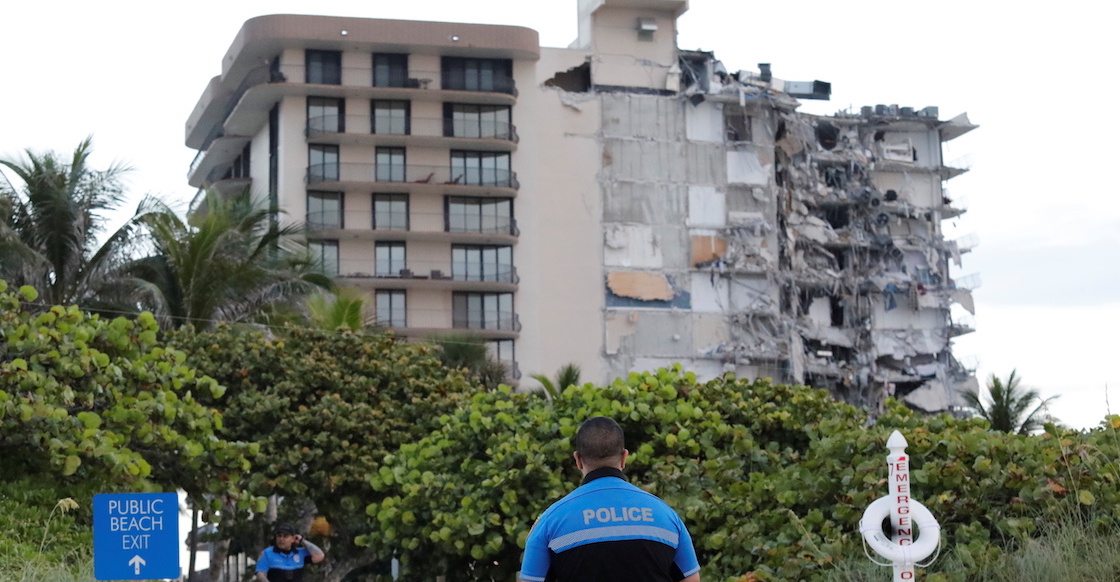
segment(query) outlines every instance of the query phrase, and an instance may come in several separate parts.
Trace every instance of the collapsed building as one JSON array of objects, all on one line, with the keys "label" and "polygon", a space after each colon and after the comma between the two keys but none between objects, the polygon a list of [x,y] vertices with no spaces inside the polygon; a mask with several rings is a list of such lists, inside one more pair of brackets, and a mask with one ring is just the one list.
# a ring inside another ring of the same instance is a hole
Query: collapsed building
[{"label": "collapsed building", "polygon": [[890,394],[923,411],[948,410],[958,391],[975,385],[973,371],[952,355],[952,338],[972,330],[967,320],[953,314],[972,311],[971,291],[977,279],[950,275],[974,242],[944,238],[941,222],[964,212],[942,185],[966,169],[943,162],[941,144],[975,128],[963,114],[943,122],[936,107],[873,106],[823,117],[798,112],[802,99],[828,99],[830,83],[779,80],[765,63],[755,71],[729,70],[710,52],[677,48],[677,18],[688,9],[688,0],[579,0],[579,38],[567,48],[540,47],[535,30],[509,26],[287,15],[261,16],[245,24],[187,122],[187,146],[200,150],[187,175],[191,184],[227,192],[248,188],[284,212],[277,219],[305,224],[313,253],[341,284],[367,289],[375,308],[371,321],[409,338],[464,331],[482,337],[515,382],[523,371],[547,374],[570,362],[580,365],[585,381],[607,382],[631,372],[679,363],[703,379],[729,373],[826,388],[847,401],[875,408]]},{"label": "collapsed building", "polygon": [[[952,338],[972,331],[970,321],[952,310],[973,312],[971,292],[979,277],[953,278],[949,271],[974,244],[974,237],[946,241],[940,224],[965,212],[943,189],[943,182],[967,170],[944,163],[941,144],[975,128],[964,114],[942,122],[937,107],[870,106],[825,117],[797,112],[801,99],[828,99],[832,86],[822,81],[790,82],[775,78],[768,63],[753,71],[729,71],[711,52],[678,50],[657,69],[648,64],[637,74],[609,56],[592,54],[557,85],[568,93],[562,99],[576,109],[596,100],[602,121],[594,139],[601,152],[598,172],[605,279],[604,356],[609,377],[679,362],[706,378],[727,372],[829,389],[837,398],[875,408],[890,394],[925,412],[952,409],[960,389],[975,389],[974,372],[952,355]],[[582,2],[587,12],[614,24],[624,19],[608,1]],[[661,24],[640,8],[631,13],[639,32],[658,29]],[[575,70],[583,70],[582,85],[570,83]],[[590,34],[609,28],[592,20]]]}]

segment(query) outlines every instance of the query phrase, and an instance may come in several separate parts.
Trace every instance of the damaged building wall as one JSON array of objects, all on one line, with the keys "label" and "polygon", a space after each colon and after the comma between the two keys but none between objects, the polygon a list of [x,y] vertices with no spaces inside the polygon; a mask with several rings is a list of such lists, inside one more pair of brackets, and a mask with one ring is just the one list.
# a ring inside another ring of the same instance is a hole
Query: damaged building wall
[{"label": "damaged building wall", "polygon": [[[649,96],[611,96],[604,99],[604,159],[611,164],[600,175],[609,219],[644,220],[659,227],[661,248],[667,248],[678,224],[688,256],[663,256],[660,268],[689,299],[691,316],[663,320],[662,336],[685,337],[686,322],[721,320],[727,331],[706,345],[697,339],[689,369],[720,373],[730,370],[761,374],[779,381],[813,384],[857,404],[875,407],[890,393],[924,410],[956,403],[955,391],[972,377],[951,355],[952,326],[948,306],[957,301],[948,269],[960,256],[959,246],[943,240],[940,227],[943,206],[940,143],[936,119],[850,116],[819,117],[796,113],[787,103],[712,98],[702,100]],[[611,371],[662,361],[666,354],[644,351],[640,342],[631,342]],[[622,248],[606,254],[607,266],[621,266]],[[643,242],[634,241],[635,265],[645,256]],[[671,191],[673,203],[659,206],[653,200]],[[604,221],[605,238],[610,241],[618,227]]]},{"label": "damaged building wall", "polygon": [[[838,397],[873,409],[891,394],[922,410],[943,410],[954,406],[956,390],[976,381],[952,355],[952,338],[970,330],[950,319],[952,305],[972,306],[969,290],[954,283],[949,270],[971,246],[944,240],[940,221],[959,214],[944,194],[943,181],[960,172],[943,166],[941,143],[975,128],[964,118],[941,122],[935,108],[876,106],[829,116],[799,114],[797,98],[782,89],[799,86],[772,78],[769,72],[729,71],[709,52],[674,50],[667,60],[660,34],[671,19],[659,12],[646,24],[656,30],[653,45],[638,45],[635,17],[655,3],[584,0],[592,22],[578,45],[591,52],[589,94],[599,103],[597,184],[602,206],[601,226],[604,308],[603,367],[607,381],[632,371],[679,363],[704,378],[728,372],[826,388]],[[614,34],[608,42],[584,40]]]}]

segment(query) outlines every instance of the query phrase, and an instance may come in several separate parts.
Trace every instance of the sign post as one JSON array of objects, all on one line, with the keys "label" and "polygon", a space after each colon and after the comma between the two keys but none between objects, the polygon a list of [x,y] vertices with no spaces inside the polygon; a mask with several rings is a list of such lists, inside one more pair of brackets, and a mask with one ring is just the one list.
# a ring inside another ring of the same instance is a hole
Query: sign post
[{"label": "sign post", "polygon": [[99,494],[94,496],[94,572],[96,580],[176,579],[180,576],[178,530],[178,497],[176,493],[139,493],[135,494]]},{"label": "sign post", "polygon": [[[909,457],[906,453],[907,442],[900,432],[894,431],[887,441],[888,455],[886,459],[888,466],[888,495],[877,499],[868,507],[860,521],[860,530],[866,544],[887,562],[876,564],[893,566],[894,582],[914,581],[917,564],[934,554],[940,543],[940,526],[926,507],[911,497]],[[890,517],[890,538],[882,533],[883,520]],[[921,531],[921,536],[915,538],[915,524]]]}]

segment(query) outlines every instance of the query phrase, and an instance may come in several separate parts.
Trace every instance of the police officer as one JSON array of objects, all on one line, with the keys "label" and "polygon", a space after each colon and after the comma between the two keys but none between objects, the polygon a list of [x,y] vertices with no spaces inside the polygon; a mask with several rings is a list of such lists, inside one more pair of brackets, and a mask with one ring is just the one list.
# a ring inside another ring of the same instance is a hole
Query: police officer
[{"label": "police officer", "polygon": [[652,582],[699,582],[699,565],[690,536],[679,516],[660,499],[627,482],[623,472],[629,452],[625,449],[623,431],[613,419],[596,416],[584,422],[577,433],[574,457],[576,466],[584,475],[581,486],[551,506],[539,518],[528,536],[519,578],[527,582],[619,581]]},{"label": "police officer", "polygon": [[320,563],[325,557],[325,552],[319,547],[307,540],[290,524],[280,524],[274,530],[275,544],[263,550],[256,564],[256,578],[258,582],[300,582],[303,578],[303,569],[308,559],[313,563]]}]

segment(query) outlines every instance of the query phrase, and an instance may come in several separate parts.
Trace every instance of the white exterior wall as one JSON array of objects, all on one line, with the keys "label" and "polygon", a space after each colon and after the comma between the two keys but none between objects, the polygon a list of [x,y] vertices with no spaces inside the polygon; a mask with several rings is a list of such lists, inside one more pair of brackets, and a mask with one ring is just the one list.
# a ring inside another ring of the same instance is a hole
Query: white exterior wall
[{"label": "white exterior wall", "polygon": [[268,201],[269,170],[269,129],[267,123],[253,136],[250,146],[250,159],[251,193],[255,200]]},{"label": "white exterior wall", "polygon": [[580,366],[584,380],[601,382],[605,376],[603,365],[603,251],[600,221],[602,206],[597,179],[602,154],[596,138],[601,122],[599,101],[541,86],[546,79],[584,63],[588,53],[581,50],[543,49],[538,63],[515,63],[515,73],[520,93],[513,120],[522,139],[512,161],[522,186],[515,203],[515,212],[522,234],[514,253],[521,280],[518,308],[525,325],[518,340],[517,353],[525,385],[536,384],[527,376],[540,373],[552,377],[560,367],[573,362]]},{"label": "white exterior wall", "polygon": [[[279,105],[279,146],[277,150],[278,162],[278,177],[277,181],[279,202],[280,207],[287,211],[280,218],[281,223],[303,222],[306,211],[306,184],[305,180],[308,164],[308,148],[303,136],[306,123],[306,98],[301,96],[289,96],[283,98]],[[267,181],[267,171],[265,175]]]},{"label": "white exterior wall", "polygon": [[[654,9],[633,8],[629,7],[618,8],[602,6],[595,13],[593,22],[591,47],[597,56],[592,65],[592,80],[594,84],[601,85],[665,89],[669,68],[676,63],[676,21],[670,14]],[[651,41],[640,41],[637,28],[639,18],[651,19],[658,25]]]}]

